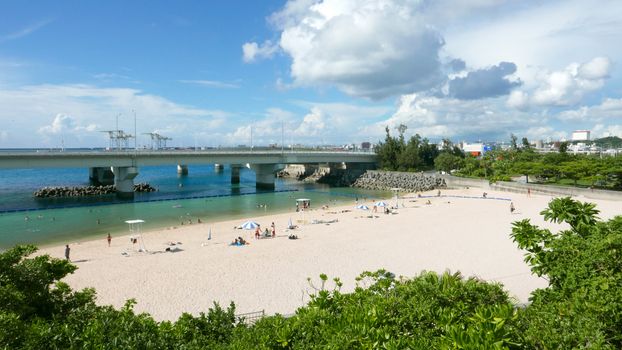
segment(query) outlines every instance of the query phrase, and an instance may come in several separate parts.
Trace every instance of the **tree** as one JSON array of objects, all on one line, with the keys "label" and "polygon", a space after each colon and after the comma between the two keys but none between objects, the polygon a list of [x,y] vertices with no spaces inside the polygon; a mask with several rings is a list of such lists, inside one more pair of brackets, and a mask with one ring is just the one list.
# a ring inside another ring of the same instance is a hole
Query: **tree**
[{"label": "tree", "polygon": [[568,197],[553,199],[541,213],[547,221],[567,224],[569,228],[557,233],[533,225],[526,219],[514,223],[511,236],[521,249],[526,250],[525,259],[534,273],[547,279],[549,287],[532,292],[531,303],[520,315],[518,328],[525,348],[587,348],[616,349],[622,347],[622,252],[622,217],[617,217],[607,222],[598,221],[598,211],[593,204],[578,202]]},{"label": "tree", "polygon": [[511,134],[511,147],[514,151],[518,150],[517,140],[517,136],[513,134]]},{"label": "tree", "polygon": [[449,174],[453,170],[457,170],[461,168],[463,163],[462,158],[446,152],[442,152],[436,157],[434,161],[435,169],[439,171],[443,171]]},{"label": "tree", "polygon": [[380,163],[380,167],[387,170],[397,170],[399,165],[398,163],[398,159],[401,152],[401,148],[399,142],[393,137],[390,134],[389,128],[385,126],[385,141],[380,143],[376,148],[376,152],[379,158]]},{"label": "tree", "polygon": [[523,149],[530,149],[531,147],[531,146],[527,138],[525,137],[522,138],[522,143]]},{"label": "tree", "polygon": [[559,153],[562,154],[566,154],[568,149],[569,143],[567,141],[563,141],[565,142],[560,143],[559,149]]}]

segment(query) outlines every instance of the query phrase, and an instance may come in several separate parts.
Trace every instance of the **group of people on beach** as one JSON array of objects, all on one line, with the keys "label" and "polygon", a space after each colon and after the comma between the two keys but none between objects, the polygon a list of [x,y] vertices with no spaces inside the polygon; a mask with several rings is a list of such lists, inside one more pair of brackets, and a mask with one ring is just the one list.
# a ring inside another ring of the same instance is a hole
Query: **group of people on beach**
[{"label": "group of people on beach", "polygon": [[255,237],[256,239],[265,238],[274,238],[276,235],[276,231],[274,222],[272,222],[270,228],[270,232],[266,227],[262,235],[261,231],[261,227],[259,224],[255,231]]},{"label": "group of people on beach", "polygon": [[245,240],[240,236],[238,236],[230,245],[234,246],[238,246],[249,245],[250,243]]}]

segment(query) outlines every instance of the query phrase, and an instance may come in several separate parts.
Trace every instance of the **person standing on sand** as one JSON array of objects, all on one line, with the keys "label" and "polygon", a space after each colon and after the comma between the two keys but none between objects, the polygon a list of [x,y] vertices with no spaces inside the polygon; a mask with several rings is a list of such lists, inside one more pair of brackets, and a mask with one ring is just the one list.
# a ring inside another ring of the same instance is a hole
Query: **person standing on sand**
[{"label": "person standing on sand", "polygon": [[276,233],[275,229],[275,225],[274,222],[272,222],[271,227],[271,234],[273,238],[275,237],[275,233]]},{"label": "person standing on sand", "polygon": [[70,248],[68,244],[67,244],[65,248],[65,254],[64,252],[66,260],[70,261]]},{"label": "person standing on sand", "polygon": [[515,210],[515,208],[513,202],[510,203],[510,209],[512,215]]},{"label": "person standing on sand", "polygon": [[111,236],[109,232],[107,235],[108,248],[109,246],[110,248],[111,242]]}]

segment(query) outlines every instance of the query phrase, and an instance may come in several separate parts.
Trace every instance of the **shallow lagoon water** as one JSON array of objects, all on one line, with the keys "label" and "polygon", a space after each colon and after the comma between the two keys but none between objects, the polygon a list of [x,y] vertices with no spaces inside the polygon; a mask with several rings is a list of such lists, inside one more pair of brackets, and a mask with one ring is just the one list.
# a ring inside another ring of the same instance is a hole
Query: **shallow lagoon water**
[{"label": "shallow lagoon water", "polygon": [[230,185],[230,171],[228,167],[221,171],[216,171],[213,166],[191,166],[188,176],[178,176],[174,167],[142,167],[135,182],[150,182],[159,192],[139,194],[131,201],[120,201],[113,195],[76,199],[35,199],[31,193],[44,186],[82,186],[88,184],[88,172],[84,169],[35,169],[0,171],[0,195],[3,199],[0,208],[0,249],[5,249],[16,244],[31,243],[41,245],[72,242],[106,236],[109,231],[112,235],[129,233],[125,220],[138,219],[145,220],[144,231],[175,226],[191,221],[195,224],[199,218],[205,223],[236,219],[242,220],[272,213],[292,211],[295,216],[295,198],[310,198],[313,206],[354,203],[355,197],[387,197],[388,193],[372,192],[349,188],[332,188],[326,185],[306,184],[291,180],[276,179],[276,188],[274,192],[257,192],[254,185],[254,173],[247,169],[242,170],[240,185]]}]

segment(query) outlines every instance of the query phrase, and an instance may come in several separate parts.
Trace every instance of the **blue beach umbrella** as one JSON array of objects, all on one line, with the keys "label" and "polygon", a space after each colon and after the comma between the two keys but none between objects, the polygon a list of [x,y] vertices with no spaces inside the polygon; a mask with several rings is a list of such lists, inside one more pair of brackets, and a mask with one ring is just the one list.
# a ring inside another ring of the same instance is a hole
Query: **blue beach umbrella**
[{"label": "blue beach umbrella", "polygon": [[356,209],[364,210],[368,210],[370,208],[365,205],[360,204],[362,205],[358,205],[357,204]]},{"label": "blue beach umbrella", "polygon": [[383,201],[378,201],[380,202],[376,202],[375,205],[376,206],[381,207],[385,207],[389,205],[387,203]]},{"label": "blue beach umbrella", "polygon": [[260,226],[257,222],[253,221],[247,221],[241,225],[241,229],[242,228],[246,230],[251,230],[255,229]]}]

